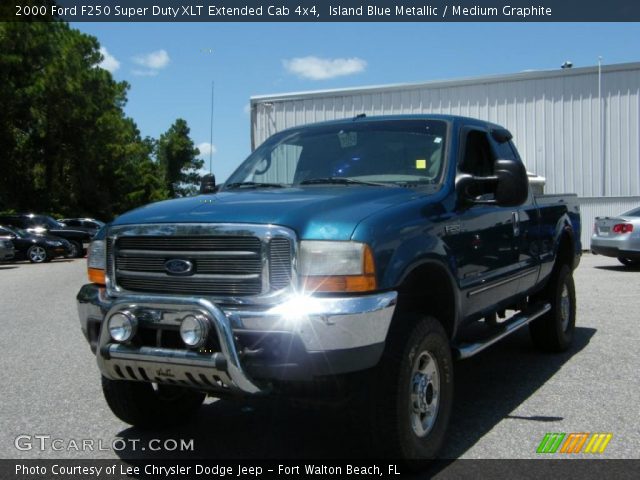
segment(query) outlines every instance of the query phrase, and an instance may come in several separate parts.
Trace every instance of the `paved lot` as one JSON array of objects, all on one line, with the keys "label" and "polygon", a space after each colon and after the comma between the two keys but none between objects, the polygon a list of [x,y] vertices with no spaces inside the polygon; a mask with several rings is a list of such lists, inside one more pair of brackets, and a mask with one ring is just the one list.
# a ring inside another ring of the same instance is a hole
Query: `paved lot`
[{"label": "paved lot", "polygon": [[[97,365],[79,329],[74,298],[85,277],[85,260],[59,260],[46,265],[0,264],[0,351],[2,356],[0,418],[0,458],[95,458],[179,456],[175,453],[133,450],[130,440],[169,439],[194,439],[195,457],[234,458],[293,457],[364,457],[360,442],[351,435],[349,422],[334,412],[293,411],[277,401],[250,406],[219,401],[207,404],[190,424],[181,429],[160,433],[144,433],[130,428],[112,416],[101,395]],[[606,458],[640,458],[639,403],[640,393],[640,328],[638,324],[640,271],[625,270],[613,259],[585,255],[576,276],[579,309],[575,344],[571,351],[562,355],[540,354],[532,348],[526,331],[522,331],[476,357],[457,364],[455,372],[457,386],[454,413],[444,453],[448,458],[535,458],[535,449],[546,432],[613,432],[613,438],[605,454]],[[18,450],[13,446],[16,436],[44,434],[64,440],[63,451]],[[102,439],[105,450],[78,452],[67,442],[71,440]],[[117,438],[128,440],[126,449],[117,452],[107,448]]]}]

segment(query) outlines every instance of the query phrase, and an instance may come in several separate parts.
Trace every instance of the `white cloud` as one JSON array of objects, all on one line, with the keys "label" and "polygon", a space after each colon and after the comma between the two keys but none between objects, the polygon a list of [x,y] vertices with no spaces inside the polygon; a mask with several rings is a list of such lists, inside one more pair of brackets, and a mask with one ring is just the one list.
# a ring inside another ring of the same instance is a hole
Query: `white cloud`
[{"label": "white cloud", "polygon": [[314,80],[322,80],[359,73],[365,70],[367,63],[365,60],[355,57],[351,58],[321,58],[313,56],[308,56],[282,60],[285,68],[289,73],[294,74],[302,78]]},{"label": "white cloud", "polygon": [[97,65],[101,68],[113,73],[120,68],[120,62],[112,55],[108,51],[105,47],[100,47],[100,52],[104,59]]},{"label": "white cloud", "polygon": [[158,72],[157,70],[141,70],[135,69],[131,71],[132,74],[136,76],[155,76],[159,73]]},{"label": "white cloud", "polygon": [[201,176],[211,173],[213,173],[209,171],[209,162],[210,154],[215,155],[217,151],[216,146],[211,144],[208,142],[203,142],[196,145],[200,152],[199,158],[205,160],[203,166],[197,173]]},{"label": "white cloud", "polygon": [[251,107],[249,103],[246,103],[243,109],[244,113],[248,115],[251,111]]},{"label": "white cloud", "polygon": [[203,142],[197,145],[198,150],[199,149],[201,158],[202,157],[207,157],[211,154],[215,154],[217,150],[215,146],[207,142]]},{"label": "white cloud", "polygon": [[139,65],[148,69],[157,70],[164,68],[170,63],[170,58],[168,54],[165,50],[161,49],[147,54],[139,55],[133,58],[133,62]]}]

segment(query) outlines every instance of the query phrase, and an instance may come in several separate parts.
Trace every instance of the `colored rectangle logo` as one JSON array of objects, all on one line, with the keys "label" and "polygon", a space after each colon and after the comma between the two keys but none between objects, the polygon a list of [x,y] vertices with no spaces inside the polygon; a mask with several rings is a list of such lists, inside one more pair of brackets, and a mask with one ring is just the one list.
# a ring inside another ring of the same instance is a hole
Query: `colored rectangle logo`
[{"label": "colored rectangle logo", "polygon": [[556,433],[546,433],[536,450],[537,454],[553,454],[557,453],[564,454],[575,454],[579,453],[596,454],[600,454],[604,453],[613,436],[613,433],[590,433],[582,432],[564,433],[558,432]]}]

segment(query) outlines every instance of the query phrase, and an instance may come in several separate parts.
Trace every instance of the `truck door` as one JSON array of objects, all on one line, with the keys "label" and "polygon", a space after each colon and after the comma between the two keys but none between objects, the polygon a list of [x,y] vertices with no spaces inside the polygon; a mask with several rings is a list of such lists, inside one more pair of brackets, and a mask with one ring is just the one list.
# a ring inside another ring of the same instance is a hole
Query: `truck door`
[{"label": "truck door", "polygon": [[[514,246],[514,209],[487,204],[466,205],[458,204],[456,215],[460,222],[459,231],[445,236],[452,245],[452,250],[456,256],[457,277],[465,303],[465,316],[483,311],[516,294],[518,281],[515,275],[518,267],[518,258]],[[493,175],[496,155],[489,138],[489,132],[479,127],[464,127],[461,133],[461,155],[458,167],[460,172],[483,177]],[[478,199],[491,200],[494,194],[488,189],[476,192]]]},{"label": "truck door", "polygon": [[[516,291],[523,294],[535,286],[539,271],[540,239],[540,213],[534,200],[531,190],[528,199],[522,206],[512,207],[512,215],[514,239],[514,253],[517,264],[518,286]],[[497,142],[494,138],[490,138],[497,157],[503,159],[514,159],[522,162],[515,146],[512,141]]]}]

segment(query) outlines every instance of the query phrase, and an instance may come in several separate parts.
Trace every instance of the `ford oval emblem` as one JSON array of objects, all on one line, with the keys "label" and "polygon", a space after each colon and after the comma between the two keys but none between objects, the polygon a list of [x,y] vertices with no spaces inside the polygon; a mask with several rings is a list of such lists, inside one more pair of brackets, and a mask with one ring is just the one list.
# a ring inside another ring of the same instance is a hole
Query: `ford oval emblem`
[{"label": "ford oval emblem", "polygon": [[169,259],[164,264],[165,271],[170,275],[189,275],[193,273],[193,264],[191,261],[182,259]]}]

